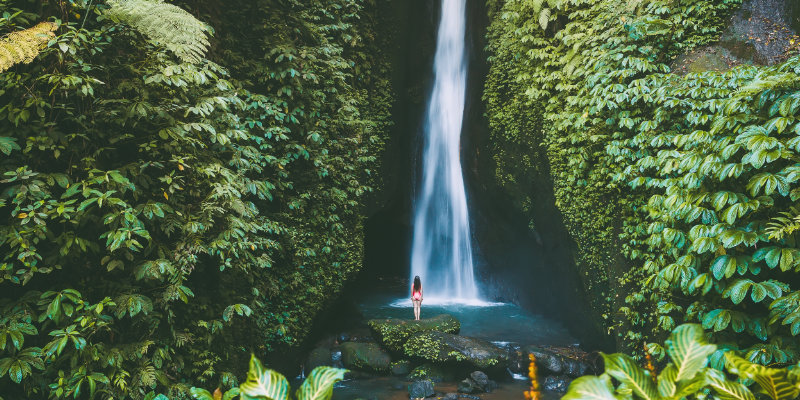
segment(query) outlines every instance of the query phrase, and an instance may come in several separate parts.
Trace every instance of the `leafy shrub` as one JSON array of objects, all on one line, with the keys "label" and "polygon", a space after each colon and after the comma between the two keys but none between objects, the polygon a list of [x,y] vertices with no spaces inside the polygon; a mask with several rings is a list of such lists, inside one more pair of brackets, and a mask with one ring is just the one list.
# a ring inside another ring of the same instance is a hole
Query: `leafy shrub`
[{"label": "leafy shrub", "polygon": [[[375,33],[374,4],[360,1],[287,2],[287,8],[270,2],[226,1],[223,12],[212,12],[222,1],[181,2],[76,0],[53,2],[0,0],[0,30],[19,33],[45,19],[59,26],[32,64],[15,64],[0,76],[0,310],[0,392],[7,398],[141,398],[158,390],[173,398],[188,399],[188,383],[232,387],[250,352],[265,355],[294,346],[304,338],[313,320],[362,264],[363,207],[378,184],[375,173],[388,121],[390,91],[384,61],[371,38]],[[185,35],[207,26],[193,15],[213,15],[226,31],[205,49],[204,37]],[[173,21],[185,25],[183,30],[164,32]]]},{"label": "leafy shrub", "polygon": [[[731,381],[724,371],[708,367],[711,357],[716,351],[716,345],[707,343],[701,326],[696,324],[685,324],[676,328],[665,343],[670,361],[656,377],[647,370],[640,368],[632,358],[623,354],[603,355],[605,363],[605,373],[599,376],[586,376],[578,378],[572,383],[563,399],[645,399],[650,400],[665,399],[704,398],[711,396],[722,399],[755,400],[755,396],[750,387],[757,383],[758,395],[765,395],[774,400],[791,400],[800,395],[800,368],[768,368],[748,361],[730,352],[725,353],[725,367],[728,373],[739,377],[738,381]],[[619,383],[615,388],[612,378]]]}]

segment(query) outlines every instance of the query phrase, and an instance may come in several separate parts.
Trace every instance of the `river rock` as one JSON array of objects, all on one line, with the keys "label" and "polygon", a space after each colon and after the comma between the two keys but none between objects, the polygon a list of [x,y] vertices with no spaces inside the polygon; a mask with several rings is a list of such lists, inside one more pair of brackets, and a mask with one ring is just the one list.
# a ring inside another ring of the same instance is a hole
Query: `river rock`
[{"label": "river rock", "polygon": [[407,375],[406,380],[411,381],[429,379],[436,383],[446,380],[452,380],[454,377],[453,373],[446,371],[439,366],[430,363],[426,363],[415,368]]},{"label": "river rock", "polygon": [[545,377],[544,381],[542,386],[544,391],[554,392],[565,393],[568,387],[571,382],[571,378],[565,375],[559,375],[555,376],[549,376]]},{"label": "river rock", "polygon": [[535,346],[527,346],[523,349],[525,354],[531,354],[535,356],[537,367],[541,375],[558,375],[563,374],[573,377],[577,377],[585,375],[589,373],[596,373],[601,372],[593,365],[593,356],[575,347]]},{"label": "river rock", "polygon": [[497,388],[498,384],[494,381],[490,379],[484,372],[480,371],[475,371],[470,374],[470,379],[474,381],[479,388],[484,392],[490,392]]},{"label": "river rock", "polygon": [[415,381],[408,385],[409,398],[413,399],[418,399],[427,397],[432,396],[435,394],[433,382],[428,379]]},{"label": "river rock", "polygon": [[313,369],[319,366],[333,366],[332,354],[330,348],[322,346],[324,347],[318,347],[312,350],[310,354],[308,355],[305,366],[306,370],[310,373]]},{"label": "river rock", "polygon": [[480,339],[440,332],[425,332],[417,334],[408,340],[403,347],[405,355],[409,357],[420,358],[435,363],[455,363],[467,365],[482,369],[505,369],[508,359],[508,353],[489,342]]},{"label": "river rock", "polygon": [[563,364],[559,355],[552,351],[546,348],[535,346],[528,346],[524,348],[526,354],[531,354],[535,357],[537,369],[539,370],[539,373],[543,375],[560,374],[563,369]]},{"label": "river rock", "polygon": [[466,393],[468,394],[481,392],[481,390],[473,380],[467,378],[458,383],[457,389],[459,393]]},{"label": "river rock", "polygon": [[362,343],[346,342],[340,346],[342,353],[342,359],[343,365],[347,368],[365,371],[383,373],[388,372],[390,367],[391,361],[390,355],[374,343]]},{"label": "river rock", "polygon": [[431,318],[423,319],[418,321],[412,320],[396,319],[392,318],[388,319],[374,319],[367,322],[373,333],[373,335],[382,345],[386,349],[393,352],[400,353],[403,351],[403,346],[409,338],[418,333],[432,331],[456,334],[460,331],[460,321],[451,315],[446,314],[442,314]]},{"label": "river rock", "polygon": [[452,393],[446,393],[442,398],[442,400],[458,400],[459,397],[457,393]]},{"label": "river rock", "polygon": [[399,360],[401,361],[392,362],[390,368],[391,375],[400,376],[409,374],[410,370],[411,364],[408,360]]}]

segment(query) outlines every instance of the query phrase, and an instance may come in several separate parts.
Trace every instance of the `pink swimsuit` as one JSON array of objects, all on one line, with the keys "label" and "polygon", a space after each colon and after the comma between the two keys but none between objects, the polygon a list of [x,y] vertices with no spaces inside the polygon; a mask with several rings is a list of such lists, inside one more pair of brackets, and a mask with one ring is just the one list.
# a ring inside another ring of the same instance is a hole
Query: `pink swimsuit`
[{"label": "pink swimsuit", "polygon": [[420,300],[421,298],[421,292],[413,292],[413,299],[416,300]]}]

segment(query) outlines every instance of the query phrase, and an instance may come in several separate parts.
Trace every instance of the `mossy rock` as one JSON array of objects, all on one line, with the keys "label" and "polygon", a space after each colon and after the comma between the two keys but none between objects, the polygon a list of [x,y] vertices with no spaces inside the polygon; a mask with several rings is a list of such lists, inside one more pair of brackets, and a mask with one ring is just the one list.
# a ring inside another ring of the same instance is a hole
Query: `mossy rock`
[{"label": "mossy rock", "polygon": [[346,342],[340,346],[342,353],[342,360],[343,364],[346,368],[370,372],[385,373],[389,371],[391,363],[391,356],[375,343],[364,343]]},{"label": "mossy rock", "polygon": [[399,353],[403,353],[403,346],[409,338],[418,333],[425,332],[440,332],[453,334],[457,334],[460,330],[460,323],[458,319],[448,314],[442,314],[431,318],[423,319],[419,321],[398,319],[374,319],[367,322],[377,340],[381,343],[384,348],[392,352]]},{"label": "mossy rock", "polygon": [[447,380],[453,380],[455,376],[451,371],[447,371],[440,366],[430,363],[426,363],[413,369],[406,377],[406,381],[412,381],[429,379],[435,383],[441,382]]},{"label": "mossy rock", "polygon": [[392,375],[398,376],[407,375],[411,369],[411,365],[410,361],[406,360],[400,360],[391,363],[390,367],[390,371]]},{"label": "mossy rock", "polygon": [[480,339],[440,332],[424,332],[415,335],[404,344],[404,354],[409,357],[423,359],[427,361],[439,364],[456,364],[469,365],[481,369],[504,369],[508,361],[508,353],[487,341]]}]

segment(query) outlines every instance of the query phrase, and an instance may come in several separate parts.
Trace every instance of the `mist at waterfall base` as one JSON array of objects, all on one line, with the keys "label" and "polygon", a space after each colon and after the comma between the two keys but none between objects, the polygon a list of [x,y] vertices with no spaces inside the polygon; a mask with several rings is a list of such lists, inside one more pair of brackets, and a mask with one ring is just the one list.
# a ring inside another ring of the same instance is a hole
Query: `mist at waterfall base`
[{"label": "mist at waterfall base", "polygon": [[420,275],[428,303],[480,303],[474,276],[470,226],[466,194],[461,163],[461,136],[467,79],[465,52],[466,9],[464,0],[442,0],[434,64],[434,82],[425,119],[422,179],[415,206],[411,259],[411,278]]}]

